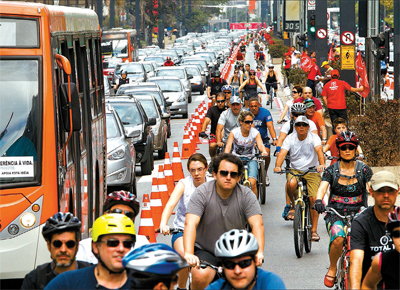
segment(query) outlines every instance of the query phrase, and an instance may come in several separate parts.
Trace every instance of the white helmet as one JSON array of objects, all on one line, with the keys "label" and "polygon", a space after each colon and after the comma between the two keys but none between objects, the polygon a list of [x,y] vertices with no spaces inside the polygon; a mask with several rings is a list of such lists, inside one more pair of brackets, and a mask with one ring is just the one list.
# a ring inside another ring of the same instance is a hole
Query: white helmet
[{"label": "white helmet", "polygon": [[259,248],[258,243],[254,235],[244,230],[233,229],[221,235],[220,238],[216,241],[215,248],[214,252],[216,257],[221,258],[235,258],[243,256],[254,256],[257,252]]}]

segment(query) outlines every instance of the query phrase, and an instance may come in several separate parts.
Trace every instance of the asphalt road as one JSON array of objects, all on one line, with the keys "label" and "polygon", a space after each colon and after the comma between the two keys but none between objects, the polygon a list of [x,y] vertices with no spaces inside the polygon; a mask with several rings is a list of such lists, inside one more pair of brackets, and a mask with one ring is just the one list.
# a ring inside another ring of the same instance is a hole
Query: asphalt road
[{"label": "asphalt road", "polygon": [[[265,262],[262,268],[276,273],[282,277],[288,289],[325,289],[323,282],[329,264],[328,253],[328,237],[322,217],[319,218],[318,231],[321,237],[321,241],[312,243],[312,251],[301,258],[297,258],[295,254],[293,238],[293,223],[290,221],[285,221],[281,216],[285,203],[284,187],[286,179],[284,175],[273,174],[273,169],[276,158],[272,157],[271,163],[268,173],[272,184],[267,188],[267,200],[266,204],[261,206],[262,210],[265,229],[265,251],[264,249]],[[179,152],[182,152],[183,127],[189,121],[175,116],[172,121],[172,135],[168,142],[168,150],[172,159],[172,155],[174,142],[178,142],[179,146]],[[150,176],[137,176],[138,197],[142,202],[144,193],[151,194],[151,185],[152,177]],[[281,125],[276,124],[281,112],[282,108],[278,108],[279,103],[276,99],[271,112],[274,122],[276,131],[278,136]],[[193,93],[193,101],[189,106],[189,117],[202,101],[206,99],[206,95],[199,95],[199,93]],[[254,70],[256,65],[253,56],[253,47],[250,47],[246,56],[246,63],[249,63]],[[208,158],[208,144],[198,144],[198,152],[203,154]],[[156,241],[170,245],[170,236],[165,237],[159,234]],[[164,160],[157,160],[155,154],[155,170],[157,165],[164,164]],[[189,174],[186,168],[186,160],[182,160],[185,176]],[[138,217],[135,223],[137,230],[139,227],[140,221]],[[169,221],[169,225],[172,226],[174,216],[172,215]],[[266,100],[264,98],[263,103],[265,107]],[[274,146],[270,151],[274,152]]]}]

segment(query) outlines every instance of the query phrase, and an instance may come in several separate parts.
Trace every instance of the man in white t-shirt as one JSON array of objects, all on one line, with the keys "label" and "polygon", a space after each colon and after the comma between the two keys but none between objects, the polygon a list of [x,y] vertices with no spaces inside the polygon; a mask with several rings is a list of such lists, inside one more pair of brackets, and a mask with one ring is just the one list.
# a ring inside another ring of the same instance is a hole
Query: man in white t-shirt
[{"label": "man in white t-shirt", "polygon": [[230,104],[231,104],[230,108],[221,113],[218,122],[216,129],[216,136],[217,146],[222,147],[226,142],[228,138],[230,132],[235,128],[240,126],[238,119],[239,115],[242,110],[242,104],[240,98],[237,96],[232,96],[230,99]]},{"label": "man in white t-shirt", "polygon": [[[295,175],[296,174],[302,173],[311,167],[316,167],[318,172],[322,172],[325,167],[325,161],[322,149],[321,141],[317,134],[309,132],[309,120],[304,116],[299,116],[295,122],[295,132],[291,133],[284,141],[273,172],[280,172],[282,164],[290,149],[290,167]],[[302,176],[307,181],[308,193],[312,207],[315,203],[315,199],[321,178],[320,173],[312,172]],[[287,194],[291,200],[292,207],[288,214],[288,219],[292,219],[292,215],[294,218],[294,199],[297,192],[297,187],[298,177],[293,176],[291,173],[287,173],[287,181],[286,188]],[[319,241],[320,237],[317,233],[318,214],[315,210],[311,210],[312,230],[312,241]]]}]

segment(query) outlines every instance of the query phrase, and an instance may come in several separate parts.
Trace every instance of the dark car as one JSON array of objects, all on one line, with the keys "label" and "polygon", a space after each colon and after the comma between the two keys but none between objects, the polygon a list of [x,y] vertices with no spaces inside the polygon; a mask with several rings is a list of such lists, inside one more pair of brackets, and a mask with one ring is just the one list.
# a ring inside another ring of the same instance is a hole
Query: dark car
[{"label": "dark car", "polygon": [[136,162],[141,164],[141,175],[150,175],[154,167],[154,158],[153,153],[154,141],[154,135],[150,127],[156,125],[156,118],[148,118],[148,117],[140,102],[136,98],[131,95],[115,95],[113,96],[106,96],[106,104],[109,104],[114,107],[118,114],[124,127],[125,132],[128,138],[132,138],[136,152]]}]

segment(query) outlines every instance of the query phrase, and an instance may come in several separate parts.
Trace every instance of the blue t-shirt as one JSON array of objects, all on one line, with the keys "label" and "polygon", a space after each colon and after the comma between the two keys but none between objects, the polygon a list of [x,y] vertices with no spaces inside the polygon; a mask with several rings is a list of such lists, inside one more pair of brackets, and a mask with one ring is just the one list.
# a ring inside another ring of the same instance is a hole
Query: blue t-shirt
[{"label": "blue t-shirt", "polygon": [[267,122],[273,121],[271,114],[268,109],[262,108],[263,107],[259,108],[259,112],[258,114],[253,120],[255,127],[260,133],[262,139],[268,138],[268,133]]},{"label": "blue t-shirt", "polygon": [[[50,282],[44,289],[98,289],[105,290],[110,289],[99,285],[95,277],[94,270],[95,266],[91,266],[93,267],[89,267],[77,270],[72,271],[68,271],[58,275],[52,280]],[[120,289],[130,289],[130,279],[128,274],[128,278],[126,282]]]},{"label": "blue t-shirt", "polygon": [[[282,279],[277,274],[258,268],[258,274],[256,282],[253,288],[253,290],[264,289],[286,289],[285,285]],[[221,278],[208,286],[206,289],[230,289],[226,282],[226,284],[224,288],[220,288],[224,285],[225,279]]]}]

